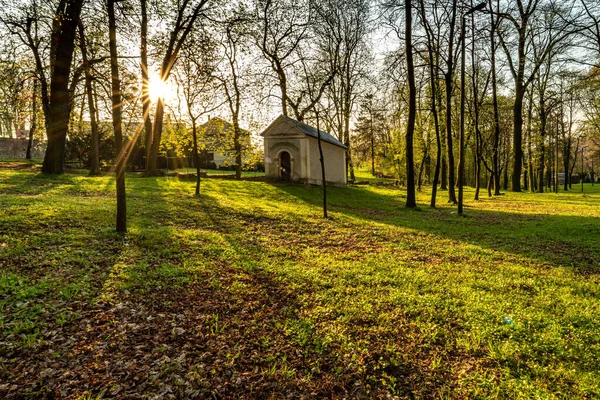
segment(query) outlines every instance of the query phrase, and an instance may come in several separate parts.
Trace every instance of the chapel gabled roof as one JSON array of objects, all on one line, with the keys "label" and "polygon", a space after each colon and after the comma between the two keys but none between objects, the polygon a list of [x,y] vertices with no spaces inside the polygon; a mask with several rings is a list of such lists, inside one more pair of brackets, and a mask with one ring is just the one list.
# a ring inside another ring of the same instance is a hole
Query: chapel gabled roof
[{"label": "chapel gabled roof", "polygon": [[[285,120],[287,122],[292,126],[299,129],[303,133],[308,136],[318,139],[318,133],[317,129],[311,126],[284,115],[280,115],[271,125],[275,124],[275,122],[281,119]],[[333,136],[323,130],[319,130],[320,132],[321,140],[342,148],[347,150],[347,147],[339,140]],[[270,128],[269,126],[262,135]]]}]

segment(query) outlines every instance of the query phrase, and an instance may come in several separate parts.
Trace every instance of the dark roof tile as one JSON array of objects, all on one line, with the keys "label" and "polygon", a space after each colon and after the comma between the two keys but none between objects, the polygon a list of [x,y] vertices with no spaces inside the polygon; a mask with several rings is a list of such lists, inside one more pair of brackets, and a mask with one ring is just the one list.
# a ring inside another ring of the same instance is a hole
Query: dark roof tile
[{"label": "dark roof tile", "polygon": [[[303,133],[314,138],[318,138],[317,129],[311,126],[304,123],[298,121],[292,118],[282,115],[288,122],[294,126],[298,127]],[[347,149],[347,147],[343,143],[333,136],[326,132],[320,130],[321,140],[340,147]]]}]

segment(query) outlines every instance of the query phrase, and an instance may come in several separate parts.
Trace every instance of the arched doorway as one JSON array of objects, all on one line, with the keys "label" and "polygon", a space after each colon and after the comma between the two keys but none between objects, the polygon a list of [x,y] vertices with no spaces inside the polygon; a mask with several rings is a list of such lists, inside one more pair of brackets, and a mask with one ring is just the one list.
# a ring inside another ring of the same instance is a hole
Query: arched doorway
[{"label": "arched doorway", "polygon": [[291,179],[291,158],[289,153],[285,151],[283,151],[280,155],[280,160],[279,164],[280,166],[280,176],[283,181],[290,181]]}]

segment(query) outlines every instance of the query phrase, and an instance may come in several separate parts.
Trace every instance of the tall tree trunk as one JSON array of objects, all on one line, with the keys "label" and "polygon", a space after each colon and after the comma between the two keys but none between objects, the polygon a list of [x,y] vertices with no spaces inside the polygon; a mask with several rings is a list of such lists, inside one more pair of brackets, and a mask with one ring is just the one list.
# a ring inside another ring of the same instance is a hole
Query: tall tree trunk
[{"label": "tall tree trunk", "polygon": [[[343,113],[344,135],[345,142],[344,143],[347,147],[346,156],[348,172],[349,172],[351,181],[355,181],[355,175],[352,157],[350,134],[350,123],[352,103],[352,91],[351,78],[350,74],[351,70],[349,65],[345,65],[346,73],[344,77],[345,81],[341,83],[345,86],[344,90],[343,105]],[[346,64],[350,63],[348,60]]]},{"label": "tall tree trunk", "polygon": [[151,176],[156,175],[158,164],[158,158],[163,127],[164,117],[164,100],[159,96],[156,103],[156,108],[154,117],[154,121],[152,125],[152,141],[150,154],[150,158],[146,160],[146,175]]},{"label": "tall tree trunk", "polygon": [[[494,13],[490,11],[490,36],[491,52],[490,50],[491,63],[490,67],[491,71],[492,97],[493,109],[493,144],[492,163],[494,190],[494,195],[500,195],[500,174],[501,176],[499,155],[500,135],[499,108],[498,102],[497,87],[496,56],[497,45],[495,35],[497,22],[494,17]],[[494,11],[492,0],[489,0],[489,9]]]},{"label": "tall tree trunk", "polygon": [[522,140],[523,124],[523,103],[525,92],[523,85],[519,82],[517,82],[513,109],[513,168],[511,180],[511,191],[516,192],[521,192],[521,186],[522,162],[523,156]]},{"label": "tall tree trunk", "polygon": [[75,34],[81,11],[83,0],[60,0],[52,25],[51,48],[52,64],[50,90],[47,124],[47,135],[48,141],[42,169],[42,173],[55,174],[62,174],[64,170],[65,146],[71,109],[70,105],[69,80],[75,44]]},{"label": "tall tree trunk", "polygon": [[122,128],[121,101],[121,94],[116,37],[116,23],[114,6],[116,0],[107,0],[107,6],[109,25],[109,39],[111,74],[111,90],[113,129],[115,137],[116,159],[115,165],[116,177],[117,206],[116,227],[117,232],[125,233],[127,229],[126,220],[126,194],[124,168],[127,156],[123,144]]},{"label": "tall tree trunk", "polygon": [[142,87],[142,105],[143,119],[144,123],[146,159],[145,163],[147,168],[148,163],[151,156],[152,138],[152,123],[150,115],[151,101],[149,91],[149,79],[148,62],[147,49],[148,29],[147,0],[140,0],[141,12],[141,22],[140,53],[141,65]]},{"label": "tall tree trunk", "polygon": [[[193,145],[194,159],[196,170],[196,182],[195,195],[198,196],[200,195],[201,171],[200,168],[200,161],[198,147],[197,132],[197,128],[196,119],[192,117],[192,123]],[[189,104],[188,107],[189,110]]]},{"label": "tall tree trunk", "polygon": [[[444,150],[442,154],[440,169],[441,167],[440,174],[440,189],[443,190],[447,190],[448,186],[447,179],[448,181],[446,154]],[[444,147],[443,143],[441,147]]]},{"label": "tall tree trunk", "polygon": [[372,175],[375,176],[375,155],[374,146],[375,148],[374,140],[373,121],[373,117],[372,112],[371,110],[370,121],[370,132],[371,152],[371,159]]},{"label": "tall tree trunk", "polygon": [[96,118],[96,110],[94,101],[93,86],[93,79],[87,52],[87,45],[85,37],[85,33],[83,24],[80,20],[78,24],[79,30],[80,47],[82,55],[82,60],[85,77],[85,85],[90,119],[91,137],[90,166],[90,171],[89,173],[91,176],[100,174],[99,157],[99,139],[98,126]]},{"label": "tall tree trunk", "polygon": [[566,192],[569,188],[569,182],[570,180],[569,173],[571,146],[571,139],[566,137],[564,126],[564,121],[561,125],[562,130],[563,142],[563,161],[564,177],[564,181],[563,185]]},{"label": "tall tree trunk", "polygon": [[537,189],[539,193],[544,193],[545,161],[545,143],[547,120],[547,116],[545,104],[545,99],[540,99],[539,109],[540,127],[540,134],[538,146],[539,161],[538,164],[538,176],[537,181],[538,185]]},{"label": "tall tree trunk", "polygon": [[458,174],[458,209],[457,211],[459,215],[463,215],[463,201],[465,173],[465,161],[464,157],[465,147],[464,121],[465,117],[465,49],[466,36],[465,33],[466,29],[465,24],[465,18],[464,15],[461,19],[461,33],[460,37],[461,55],[461,64],[460,83],[461,87],[460,100],[460,126],[459,151]]},{"label": "tall tree trunk", "polygon": [[434,53],[433,36],[426,18],[426,8],[423,0],[420,0],[420,10],[422,18],[424,22],[427,36],[428,52],[428,62],[430,81],[430,96],[432,116],[434,121],[434,125],[436,138],[436,162],[432,186],[432,191],[430,203],[431,208],[436,208],[437,192],[437,188],[440,176],[440,168],[443,161],[442,158],[442,149],[440,128],[438,110],[438,101],[439,97],[438,92],[438,68],[437,59],[434,60]]},{"label": "tall tree trunk", "polygon": [[419,193],[422,189],[422,177],[424,168],[427,158],[427,151],[425,151],[425,152],[420,163],[419,168],[417,183],[417,191],[419,191]]},{"label": "tall tree trunk", "polygon": [[409,108],[406,135],[406,162],[407,184],[407,192],[406,207],[411,208],[416,207],[415,179],[413,138],[414,134],[416,115],[416,89],[414,67],[412,41],[412,9],[411,0],[405,0],[405,42],[408,84],[409,90]]},{"label": "tall tree trunk", "polygon": [[554,183],[554,189],[555,193],[558,193],[559,179],[559,121],[557,117],[556,121],[555,136],[555,157],[554,172],[555,176]]},{"label": "tall tree trunk", "polygon": [[31,122],[30,126],[28,142],[26,155],[26,159],[31,160],[32,158],[32,153],[33,141],[37,128],[37,114],[38,110],[37,109],[38,105],[37,102],[38,82],[37,78],[34,78],[33,81],[31,111]]},{"label": "tall tree trunk", "polygon": [[456,181],[455,174],[455,166],[453,150],[452,123],[452,93],[454,81],[454,47],[453,47],[458,4],[457,0],[453,0],[452,13],[450,25],[449,41],[447,57],[447,70],[445,76],[446,102],[446,139],[447,161],[448,183],[448,201],[452,203],[457,203],[455,188]]},{"label": "tall tree trunk", "polygon": [[533,164],[532,147],[532,136],[531,132],[532,130],[533,108],[533,87],[530,93],[528,107],[527,137],[527,161],[528,169],[527,167],[528,186],[530,192],[535,193],[535,173]]},{"label": "tall tree trunk", "polygon": [[319,114],[315,106],[314,110],[316,119],[316,123],[318,144],[320,165],[321,167],[322,188],[323,192],[323,214],[324,218],[328,218],[327,201],[327,189],[325,169],[325,165],[321,139],[320,122]]},{"label": "tall tree trunk", "polygon": [[[447,190],[448,186],[448,177],[446,156],[445,141],[445,137],[444,133],[445,125],[443,124],[439,124],[440,135],[440,139],[441,139],[439,144],[441,149],[440,176],[440,190]],[[442,109],[441,90],[437,90],[438,94],[437,98],[438,102],[438,106],[437,108],[440,113]],[[444,138],[442,141],[442,136]],[[437,118],[440,119],[440,117]]]},{"label": "tall tree trunk", "polygon": [[287,77],[284,69],[280,62],[277,62],[276,69],[278,74],[280,90],[281,94],[281,99],[282,113],[284,116],[288,116],[287,101],[288,103],[287,86]]},{"label": "tall tree trunk", "polygon": [[478,69],[476,61],[475,36],[475,29],[476,31],[474,15],[472,13],[471,18],[472,31],[471,34],[472,45],[471,50],[471,65],[474,70],[472,74],[472,82],[474,114],[474,127],[476,140],[475,171],[475,194],[474,199],[479,201],[479,196],[481,184],[480,177],[481,173],[482,147],[482,135],[479,126],[479,104],[480,104],[477,79],[478,75],[476,72]]},{"label": "tall tree trunk", "polygon": [[234,134],[234,145],[236,160],[236,179],[241,179],[242,165],[242,157],[241,134],[241,130],[239,124],[237,113],[233,116]]}]

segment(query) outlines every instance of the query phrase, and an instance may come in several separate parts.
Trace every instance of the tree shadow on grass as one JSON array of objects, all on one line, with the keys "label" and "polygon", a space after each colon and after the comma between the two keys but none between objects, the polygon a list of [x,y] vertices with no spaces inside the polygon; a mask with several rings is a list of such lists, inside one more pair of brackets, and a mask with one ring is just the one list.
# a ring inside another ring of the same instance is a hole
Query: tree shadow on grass
[{"label": "tree shadow on grass", "polygon": [[[114,217],[93,219],[101,228],[97,243],[83,244],[82,250],[106,261],[87,273],[97,273],[100,287],[92,286],[94,306],[83,305],[82,315],[57,336],[48,335],[45,347],[7,358],[13,375],[0,376],[0,382],[35,383],[33,390],[60,397],[79,394],[85,391],[119,397],[236,397],[249,398],[382,397],[390,392],[407,397],[433,397],[453,387],[453,375],[431,371],[432,359],[437,356],[441,363],[456,364],[469,358],[457,350],[439,356],[417,341],[422,334],[410,321],[417,316],[399,313],[380,330],[374,316],[358,315],[347,321],[346,325],[356,339],[368,344],[368,353],[354,353],[336,338],[326,338],[321,327],[337,318],[333,309],[330,319],[312,320],[311,311],[324,305],[314,299],[320,289],[309,276],[302,280],[294,280],[266,269],[264,264],[285,262],[274,248],[287,246],[289,255],[304,246],[328,245],[327,238],[294,244],[284,241],[300,233],[288,229],[299,225],[303,236],[309,236],[323,228],[321,222],[290,213],[288,218],[298,220],[291,226],[281,215],[237,210],[204,195],[199,199],[183,193],[178,185],[166,185],[164,179],[143,178],[133,183],[137,190],[130,192],[130,235],[121,239],[108,233]],[[469,230],[458,230],[463,224],[478,225],[486,215],[497,219],[485,223],[501,226],[506,222],[504,213],[488,213],[459,220],[442,211],[405,212],[398,210],[398,198],[375,193],[354,193],[346,199],[346,189],[333,189],[332,211],[363,222],[372,221],[384,225],[403,227],[469,243],[483,242],[491,249],[499,249],[492,236],[477,237]],[[65,231],[75,237],[83,233],[87,226],[69,227],[73,212],[62,210],[55,217]],[[270,233],[278,246],[268,247],[253,239],[250,228]],[[304,203],[319,208],[320,193],[308,190],[300,194]],[[24,385],[11,392],[12,397],[38,397]],[[437,339],[434,347],[455,347],[450,337]],[[278,184],[276,188],[296,197],[298,189]],[[502,234],[508,241],[518,221],[512,221]],[[82,270],[70,259],[62,269]],[[116,242],[103,249],[98,248],[112,238]],[[341,221],[325,221],[334,228]],[[484,225],[475,235],[486,234]],[[22,367],[30,372],[27,376],[20,373]],[[399,240],[410,240],[411,232]],[[72,300],[62,299],[71,307]]]},{"label": "tree shadow on grass", "polygon": [[[164,181],[147,179],[139,182],[138,195],[132,200],[131,234],[123,238],[105,233],[80,249],[88,254],[96,252],[101,243],[106,245],[103,263],[93,261],[96,269],[85,269],[67,260],[60,267],[68,274],[97,273],[97,282],[86,289],[93,297],[75,308],[72,299],[67,307],[78,312],[78,317],[61,328],[49,321],[42,333],[48,341],[28,351],[21,349],[7,354],[4,372],[0,380],[11,384],[1,387],[0,392],[7,397],[63,397],[80,395],[85,392],[120,397],[140,397],[155,396],[185,398],[212,397],[228,398],[331,397],[368,397],[386,392],[384,387],[367,388],[378,373],[376,360],[367,361],[366,370],[347,367],[336,350],[339,344],[328,342],[320,335],[315,323],[302,315],[303,302],[314,290],[309,280],[298,284],[292,289],[284,280],[265,271],[254,260],[261,246],[238,239],[238,224],[249,215],[231,213],[228,209],[193,198],[182,198],[164,187]],[[210,251],[206,236],[215,234],[221,239],[216,252]],[[407,363],[401,370],[408,376],[418,376],[418,371]],[[194,216],[205,221],[193,221],[188,216],[193,204],[200,208]],[[65,224],[66,234],[77,235],[83,227],[69,227]],[[411,393],[409,379],[399,392]],[[47,294],[41,294],[40,303],[50,304]],[[194,235],[189,239],[182,235],[191,231]],[[56,221],[68,218],[67,214],[61,214]],[[220,218],[226,213],[234,220]],[[277,223],[266,218],[265,223]]]},{"label": "tree shadow on grass", "polygon": [[[0,331],[0,358],[2,366],[0,374],[0,398],[52,398],[80,394],[94,385],[88,383],[79,387],[79,382],[85,381],[87,363],[94,364],[93,351],[85,347],[90,333],[107,310],[106,291],[130,253],[131,237],[119,235],[114,230],[114,206],[107,206],[106,196],[94,200],[86,188],[78,188],[73,176],[40,177],[40,184],[27,182],[22,175],[20,180],[15,178],[15,190],[11,194],[11,203],[25,200],[26,207],[13,208],[11,214],[0,220],[0,235],[4,242],[0,252],[0,293],[0,308],[2,327]],[[30,196],[62,187],[66,184],[76,188],[67,194],[63,191],[52,196]],[[113,300],[117,302],[124,298],[123,293],[117,293]],[[69,201],[60,201],[67,196]],[[108,332],[109,337],[116,332]]]},{"label": "tree shadow on grass", "polygon": [[[398,195],[385,195],[372,190],[366,190],[362,188],[335,188],[330,191],[329,210],[361,221],[407,229],[424,234],[475,245],[487,249],[532,259],[553,267],[569,267],[583,275],[596,274],[600,273],[600,244],[597,240],[600,235],[600,218],[589,216],[534,214],[526,214],[503,211],[480,210],[474,207],[465,207],[465,217],[459,217],[453,208],[431,209],[425,206],[417,212],[403,208],[403,193],[398,191]],[[321,192],[316,188],[308,188],[295,185],[276,184],[277,188],[290,195],[317,209],[321,207]],[[403,240],[411,241],[411,234],[406,234]]]}]

